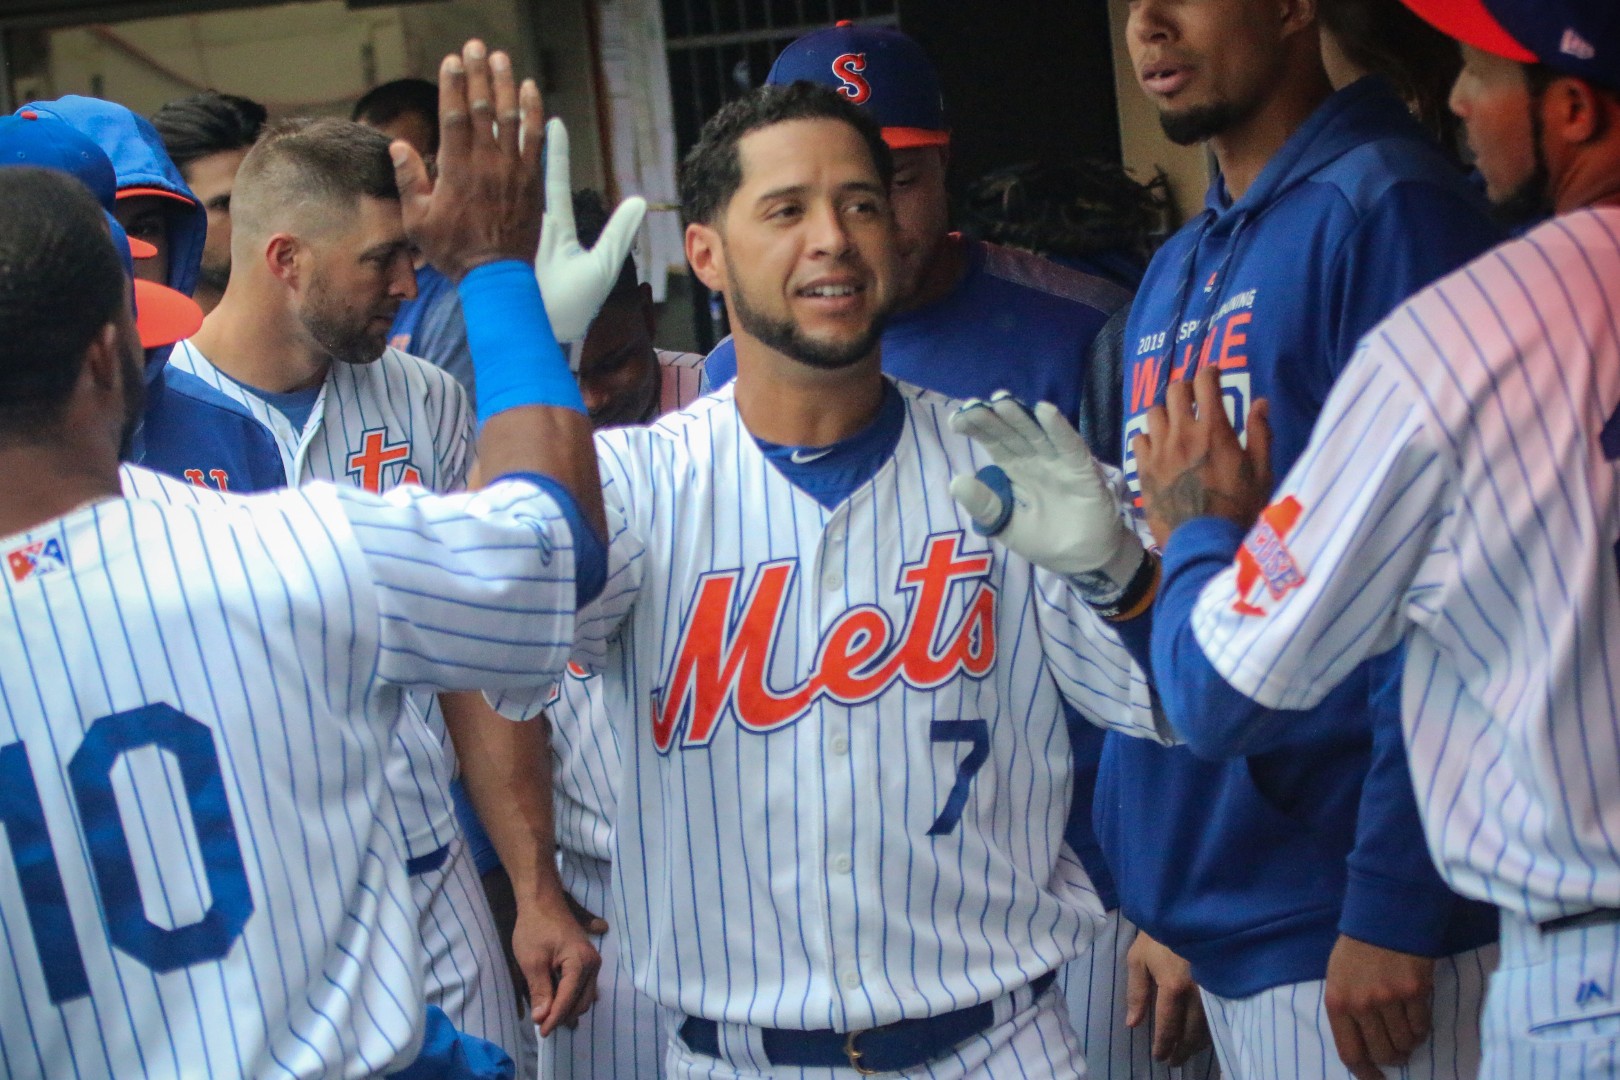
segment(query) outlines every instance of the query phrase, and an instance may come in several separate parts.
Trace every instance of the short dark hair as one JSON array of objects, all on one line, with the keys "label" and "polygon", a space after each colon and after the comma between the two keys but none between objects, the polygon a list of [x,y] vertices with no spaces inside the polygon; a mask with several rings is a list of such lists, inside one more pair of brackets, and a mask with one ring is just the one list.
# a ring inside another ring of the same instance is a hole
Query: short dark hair
[{"label": "short dark hair", "polygon": [[[572,200],[578,242],[588,250],[599,241],[609,219],[605,201],[600,193],[592,189],[581,189],[573,193]],[[637,272],[633,256],[627,255],[619,275],[604,302],[639,299]]]},{"label": "short dark hair", "polygon": [[829,119],[843,121],[855,129],[866,143],[884,188],[889,188],[893,174],[893,158],[874,119],[835,90],[801,80],[788,86],[762,86],[727,104],[705,124],[699,138],[681,165],[679,183],[683,218],[687,223],[711,224],[743,183],[737,143],[748,133],[780,123],[798,120]]},{"label": "short dark hair", "polygon": [[116,319],[131,289],[120,258],[114,250],[103,210],[88,190],[64,173],[26,167],[0,168],[0,249],[0,341],[0,441],[36,441],[59,423],[81,372],[87,348],[98,333]]},{"label": "short dark hair", "polygon": [[387,137],[376,130],[351,121],[327,118],[282,121],[267,128],[244,160],[237,176],[232,203],[234,227],[247,233],[282,228],[281,221],[267,222],[265,217],[276,218],[288,208],[353,203],[363,196],[391,200],[400,198]]},{"label": "short dark hair", "polygon": [[1455,157],[1461,146],[1461,121],[1449,110],[1449,95],[1463,64],[1459,44],[1408,9],[1400,0],[1322,0],[1318,7],[1318,20],[1331,34],[1348,60],[1360,68],[1383,76],[1393,84],[1402,98],[1412,104],[1415,117]]},{"label": "short dark hair", "polygon": [[210,90],[167,103],[151,118],[170,157],[183,172],[194,161],[212,154],[249,148],[256,142],[269,118],[265,107],[247,98]]},{"label": "short dark hair", "polygon": [[437,153],[439,140],[439,116],[438,89],[436,84],[420,78],[402,78],[375,87],[362,96],[355,105],[350,119],[379,126],[390,123],[403,115],[416,115],[426,120],[430,130],[429,153]]}]

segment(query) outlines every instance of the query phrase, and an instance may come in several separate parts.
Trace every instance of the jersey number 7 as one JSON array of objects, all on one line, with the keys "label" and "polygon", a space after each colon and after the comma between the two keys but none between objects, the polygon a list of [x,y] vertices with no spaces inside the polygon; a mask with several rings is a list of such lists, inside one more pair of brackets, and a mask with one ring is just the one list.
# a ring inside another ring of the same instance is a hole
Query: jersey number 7
[{"label": "jersey number 7", "polygon": [[[155,972],[165,972],[224,957],[241,933],[254,907],[212,734],[206,726],[161,703],[102,718],[91,724],[66,769],[110,942]],[[211,904],[200,919],[185,926],[161,927],[147,917],[128,834],[113,783],[114,766],[127,754],[149,747],[168,754],[176,765],[183,790],[172,793],[188,810]],[[0,748],[0,824],[4,825],[50,1000],[57,1005],[90,995],[90,987],[57,857],[25,743],[17,742]]]}]

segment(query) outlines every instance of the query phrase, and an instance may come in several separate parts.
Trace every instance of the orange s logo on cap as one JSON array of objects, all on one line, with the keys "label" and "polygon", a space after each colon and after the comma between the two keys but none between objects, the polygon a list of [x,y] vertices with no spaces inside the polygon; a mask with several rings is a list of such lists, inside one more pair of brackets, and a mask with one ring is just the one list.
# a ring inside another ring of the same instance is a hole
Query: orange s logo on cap
[{"label": "orange s logo on cap", "polygon": [[846,53],[836,58],[832,65],[833,72],[843,85],[837,90],[856,105],[865,104],[871,98],[871,86],[862,75],[867,66],[865,53]]},{"label": "orange s logo on cap", "polygon": [[1296,497],[1290,496],[1265,509],[1237,555],[1237,597],[1232,608],[1236,613],[1248,616],[1264,616],[1267,610],[1258,604],[1262,598],[1256,594],[1258,585],[1263,584],[1272,601],[1279,600],[1290,591],[1303,585],[1306,580],[1285,542],[1299,520],[1303,508]]}]

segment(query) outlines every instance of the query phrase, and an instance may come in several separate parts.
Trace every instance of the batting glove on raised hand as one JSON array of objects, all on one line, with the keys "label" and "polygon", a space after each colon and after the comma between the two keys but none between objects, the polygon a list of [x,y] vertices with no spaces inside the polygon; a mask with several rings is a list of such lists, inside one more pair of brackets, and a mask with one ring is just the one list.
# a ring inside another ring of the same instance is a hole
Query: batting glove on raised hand
[{"label": "batting glove on raised hand", "polygon": [[618,278],[648,207],[641,197],[627,198],[616,208],[595,245],[588,251],[579,243],[573,209],[569,138],[562,121],[553,118],[546,125],[545,193],[546,205],[535,266],[544,304],[556,339],[560,342],[581,341]]},{"label": "batting glove on raised hand", "polygon": [[976,532],[994,537],[1018,555],[1043,568],[1083,581],[1102,575],[1122,591],[1141,567],[1146,550],[1135,533],[1123,520],[1116,496],[1084,441],[1057,408],[1049,403],[1038,404],[1032,412],[1004,390],[987,401],[969,400],[950,418],[951,429],[976,441],[994,461],[973,476],[953,476],[950,492],[975,521]]}]

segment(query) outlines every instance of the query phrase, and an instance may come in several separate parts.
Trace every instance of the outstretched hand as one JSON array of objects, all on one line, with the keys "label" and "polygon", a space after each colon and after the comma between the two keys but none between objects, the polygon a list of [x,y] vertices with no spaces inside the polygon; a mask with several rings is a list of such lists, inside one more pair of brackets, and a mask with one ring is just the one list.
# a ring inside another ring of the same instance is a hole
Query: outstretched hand
[{"label": "outstretched hand", "polygon": [[542,105],[539,91],[532,79],[516,85],[509,56],[503,52],[488,53],[483,43],[475,39],[444,59],[439,72],[440,141],[436,179],[432,179],[423,160],[407,142],[395,141],[391,146],[406,231],[434,267],[456,282],[477,266],[510,259],[528,262],[538,245],[542,211],[540,169],[542,138]]},{"label": "outstretched hand", "polygon": [[1147,434],[1137,436],[1133,444],[1146,518],[1158,545],[1163,548],[1177,527],[1201,515],[1223,517],[1245,528],[1252,526],[1272,494],[1268,405],[1264,398],[1253,401],[1247,420],[1247,446],[1239,439],[1225,411],[1218,364],[1201,369],[1191,382],[1174,382],[1168,388],[1165,402],[1147,413]]},{"label": "outstretched hand", "polygon": [[954,476],[950,492],[976,522],[978,531],[993,537],[1037,566],[1072,577],[1101,573],[1123,588],[1141,564],[1144,549],[1133,531],[1124,523],[1116,496],[1084,441],[1054,405],[1041,402],[1032,412],[1004,391],[987,401],[968,401],[950,418],[951,429],[976,441],[995,464],[973,476]]},{"label": "outstretched hand", "polygon": [[578,240],[573,204],[569,136],[561,120],[553,119],[546,124],[546,155],[545,172],[546,207],[535,268],[554,334],[560,342],[580,341],[617,281],[648,206],[641,197],[628,197],[617,207],[592,248],[586,250]]}]

